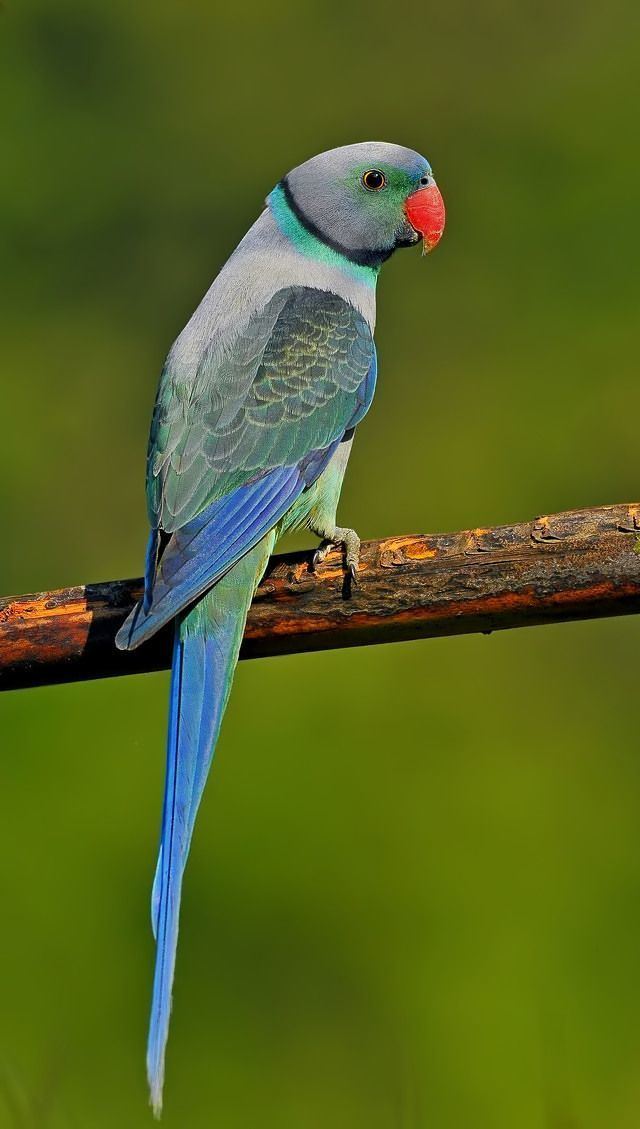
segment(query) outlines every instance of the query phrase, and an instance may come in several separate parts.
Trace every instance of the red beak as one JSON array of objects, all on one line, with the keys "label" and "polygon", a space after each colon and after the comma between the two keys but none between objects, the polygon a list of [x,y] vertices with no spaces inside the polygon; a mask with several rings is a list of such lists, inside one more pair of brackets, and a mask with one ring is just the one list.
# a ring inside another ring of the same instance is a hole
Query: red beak
[{"label": "red beak", "polygon": [[435,248],[442,236],[445,225],[445,205],[437,185],[433,184],[414,192],[405,200],[405,213],[409,223],[423,238],[423,245],[425,253],[429,252]]}]

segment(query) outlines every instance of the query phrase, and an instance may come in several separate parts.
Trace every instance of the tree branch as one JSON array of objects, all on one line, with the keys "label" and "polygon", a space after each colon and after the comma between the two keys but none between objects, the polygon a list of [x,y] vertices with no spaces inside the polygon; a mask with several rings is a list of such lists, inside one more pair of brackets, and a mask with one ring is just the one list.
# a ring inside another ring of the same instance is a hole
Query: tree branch
[{"label": "tree branch", "polygon": [[[273,558],[250,611],[241,657],[245,658],[476,632],[640,612],[640,503],[579,510],[541,518],[529,523],[438,535],[392,537],[363,544],[358,587],[347,593],[340,553],[332,553],[314,575],[310,569],[310,553],[297,553]],[[141,593],[142,581],[128,579],[0,600],[0,690],[164,669],[170,665],[171,641],[168,629],[134,653],[117,652],[113,642],[116,631]]]}]

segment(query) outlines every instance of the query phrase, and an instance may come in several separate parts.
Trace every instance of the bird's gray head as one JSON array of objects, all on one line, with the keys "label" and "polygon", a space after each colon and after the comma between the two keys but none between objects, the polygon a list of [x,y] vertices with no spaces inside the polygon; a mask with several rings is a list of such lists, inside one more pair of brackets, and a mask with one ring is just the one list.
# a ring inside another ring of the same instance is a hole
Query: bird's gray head
[{"label": "bird's gray head", "polygon": [[397,248],[414,244],[423,238],[425,250],[431,250],[440,239],[444,226],[444,205],[428,161],[417,152],[394,144],[379,142],[366,142],[341,147],[317,155],[288,173],[269,197],[268,202],[277,219],[286,227],[286,208],[309,234],[358,265],[377,267]]}]

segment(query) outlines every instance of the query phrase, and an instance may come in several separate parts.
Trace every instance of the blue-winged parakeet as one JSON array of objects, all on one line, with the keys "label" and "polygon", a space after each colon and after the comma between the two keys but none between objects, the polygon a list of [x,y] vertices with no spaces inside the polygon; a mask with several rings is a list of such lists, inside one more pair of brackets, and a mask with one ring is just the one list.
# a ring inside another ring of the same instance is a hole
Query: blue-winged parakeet
[{"label": "blue-winged parakeet", "polygon": [[181,887],[195,820],[229,694],[249,605],[277,540],[284,531],[304,527],[323,540],[317,558],[332,544],[344,545],[347,568],[355,580],[360,542],[354,530],[336,525],[337,504],[354,434],[372,402],[376,379],[374,332],[376,283],[381,265],[398,248],[422,242],[428,251],[440,240],[444,225],[444,205],[427,160],[414,151],[392,144],[373,142],[346,146],[318,155],[287,174],[268,196],[265,208],[226,263],[170,351],[162,372],[151,425],[147,465],[147,495],[151,532],[147,551],[144,596],[117,635],[118,647],[136,648],[171,620],[175,624],[165,788],[160,847],[152,896],[152,917],[156,954],[147,1061],[152,1107],[160,1113],[177,941]]}]

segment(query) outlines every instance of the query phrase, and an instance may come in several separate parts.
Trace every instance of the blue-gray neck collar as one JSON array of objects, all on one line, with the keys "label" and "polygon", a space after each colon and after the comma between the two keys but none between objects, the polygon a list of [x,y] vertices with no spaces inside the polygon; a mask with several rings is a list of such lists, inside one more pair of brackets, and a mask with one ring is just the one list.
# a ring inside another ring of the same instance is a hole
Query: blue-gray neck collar
[{"label": "blue-gray neck collar", "polygon": [[371,287],[375,287],[381,263],[389,255],[384,255],[353,251],[333,241],[317,229],[295,202],[285,177],[272,191],[266,201],[281,231],[301,253],[329,265],[336,266],[347,274]]}]

